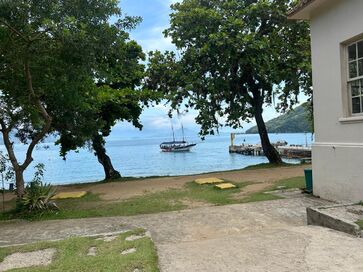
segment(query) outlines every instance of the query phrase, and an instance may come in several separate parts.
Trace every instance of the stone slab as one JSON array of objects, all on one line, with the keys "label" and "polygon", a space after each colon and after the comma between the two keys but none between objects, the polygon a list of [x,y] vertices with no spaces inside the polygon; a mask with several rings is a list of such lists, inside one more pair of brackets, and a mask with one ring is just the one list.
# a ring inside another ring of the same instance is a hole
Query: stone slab
[{"label": "stone slab", "polygon": [[217,188],[223,190],[236,188],[236,185],[235,185],[231,183],[224,183],[220,184],[214,186]]},{"label": "stone slab", "polygon": [[57,250],[53,248],[48,249],[41,250],[35,251],[22,253],[20,252],[12,254],[6,257],[0,265],[0,271],[6,271],[16,269],[33,267],[34,266],[46,266],[51,264],[53,258]]},{"label": "stone slab", "polygon": [[361,237],[361,230],[359,226],[352,221],[348,220],[341,215],[340,216],[328,211],[331,209],[346,207],[352,205],[331,205],[333,206],[311,207],[307,207],[307,222],[309,225],[313,225],[325,227],[353,235],[357,237]]}]

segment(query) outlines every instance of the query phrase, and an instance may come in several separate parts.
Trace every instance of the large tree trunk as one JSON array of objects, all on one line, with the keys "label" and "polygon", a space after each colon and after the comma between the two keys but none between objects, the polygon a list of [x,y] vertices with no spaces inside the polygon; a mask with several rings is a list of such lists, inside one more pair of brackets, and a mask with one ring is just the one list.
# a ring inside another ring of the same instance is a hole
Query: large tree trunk
[{"label": "large tree trunk", "polygon": [[17,196],[18,198],[22,198],[24,196],[25,192],[25,187],[24,179],[23,175],[24,171],[20,169],[16,170],[15,171],[16,189]]},{"label": "large tree trunk", "polygon": [[22,198],[24,195],[25,191],[24,176],[23,178],[24,169],[19,164],[16,158],[15,152],[14,151],[13,144],[10,140],[10,135],[9,137],[10,130],[11,129],[7,128],[5,122],[1,119],[0,118],[1,131],[3,135],[3,140],[11,163],[14,170],[15,175],[16,187],[16,191],[18,199]]},{"label": "large tree trunk", "polygon": [[262,115],[263,109],[262,110],[262,105],[258,105],[260,106],[255,107],[255,117],[260,137],[261,141],[262,149],[263,147],[264,154],[268,159],[270,163],[275,164],[281,164],[282,162],[281,156],[279,154],[275,148],[271,143],[268,134],[266,126]]},{"label": "large tree trunk", "polygon": [[92,145],[99,162],[103,166],[105,174],[105,180],[119,179],[121,177],[120,173],[116,170],[114,168],[111,161],[110,157],[106,154],[106,150],[104,146],[104,141],[101,135],[95,135],[92,140]]}]

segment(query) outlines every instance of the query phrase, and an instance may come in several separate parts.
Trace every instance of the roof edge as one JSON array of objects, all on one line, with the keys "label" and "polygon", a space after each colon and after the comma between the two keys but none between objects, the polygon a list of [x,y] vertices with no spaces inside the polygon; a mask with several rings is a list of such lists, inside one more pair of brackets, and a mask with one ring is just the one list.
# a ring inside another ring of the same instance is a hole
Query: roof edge
[{"label": "roof edge", "polygon": [[319,10],[323,7],[330,3],[334,1],[335,0],[301,0],[294,8],[289,11],[287,15],[289,19],[294,20],[311,20],[313,15]]},{"label": "roof edge", "polygon": [[301,0],[299,4],[298,4],[288,12],[288,17],[291,17],[308,6],[308,5],[312,4],[315,0]]}]

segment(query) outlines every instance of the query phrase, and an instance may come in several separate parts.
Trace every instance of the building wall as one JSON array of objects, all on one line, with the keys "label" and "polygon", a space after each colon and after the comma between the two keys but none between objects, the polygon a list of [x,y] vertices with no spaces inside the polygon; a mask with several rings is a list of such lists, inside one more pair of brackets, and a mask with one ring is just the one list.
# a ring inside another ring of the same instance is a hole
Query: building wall
[{"label": "building wall", "polygon": [[348,105],[349,101],[346,87],[345,72],[344,43],[363,34],[363,0],[332,0],[328,7],[316,11],[311,21],[313,66],[314,104],[316,142],[313,147],[313,164],[314,194],[326,199],[357,202],[363,200],[363,116],[351,120]]}]

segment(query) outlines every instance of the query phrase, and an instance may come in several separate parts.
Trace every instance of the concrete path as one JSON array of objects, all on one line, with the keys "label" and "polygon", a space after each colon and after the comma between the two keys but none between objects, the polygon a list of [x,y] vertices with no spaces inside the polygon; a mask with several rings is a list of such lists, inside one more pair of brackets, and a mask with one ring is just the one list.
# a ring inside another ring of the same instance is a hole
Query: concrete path
[{"label": "concrete path", "polygon": [[306,226],[306,207],[326,204],[319,200],[298,196],[294,198],[267,202],[215,207],[208,207],[183,211],[140,216],[37,222],[30,223],[26,222],[0,224],[0,245],[5,245],[32,242],[42,240],[57,239],[77,235],[88,235],[97,233],[118,231],[132,227],[141,227],[149,230],[158,250],[161,271],[166,272],[224,272],[248,272],[282,272],[287,271],[302,272],[311,271],[348,272],[363,271],[363,239],[354,238],[348,235],[331,230],[318,227]]}]

